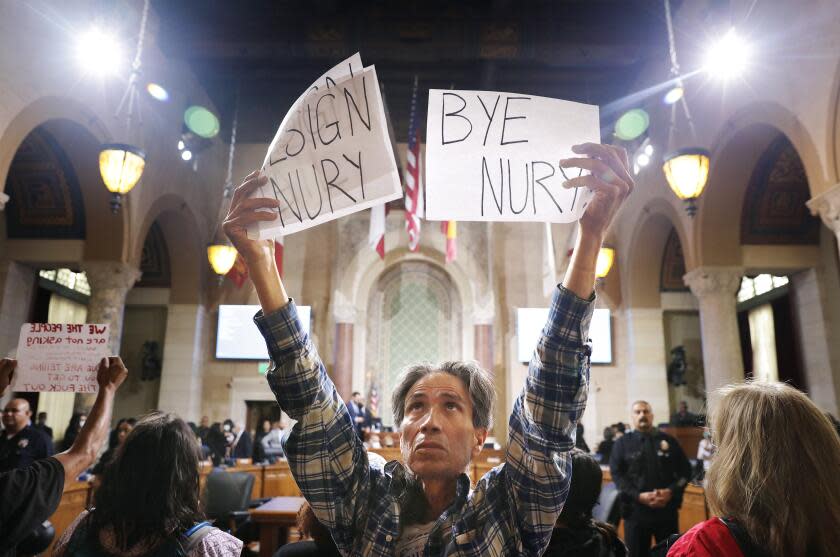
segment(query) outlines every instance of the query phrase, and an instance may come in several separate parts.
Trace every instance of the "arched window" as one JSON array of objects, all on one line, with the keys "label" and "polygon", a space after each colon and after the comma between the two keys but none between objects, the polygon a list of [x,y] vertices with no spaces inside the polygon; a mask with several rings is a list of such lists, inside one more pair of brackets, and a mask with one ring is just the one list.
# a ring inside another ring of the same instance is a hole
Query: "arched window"
[{"label": "arched window", "polygon": [[462,351],[461,340],[461,302],[458,292],[447,274],[437,266],[423,262],[406,262],[393,267],[380,277],[369,304],[366,386],[368,393],[373,387],[380,394],[376,410],[385,425],[393,425],[390,397],[399,374],[406,366],[420,362],[435,362],[461,358]]}]

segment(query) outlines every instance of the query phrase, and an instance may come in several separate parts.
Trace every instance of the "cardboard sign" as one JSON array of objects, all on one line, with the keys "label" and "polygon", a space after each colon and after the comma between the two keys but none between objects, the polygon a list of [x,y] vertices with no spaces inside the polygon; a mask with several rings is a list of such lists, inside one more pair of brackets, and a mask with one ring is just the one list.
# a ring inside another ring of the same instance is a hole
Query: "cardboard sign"
[{"label": "cardboard sign", "polygon": [[257,227],[259,238],[272,238],[293,233],[400,197],[402,192],[374,66],[362,69],[361,58],[357,54],[333,68],[312,85],[295,103],[285,117],[268,151],[261,171],[270,181],[255,192],[254,197],[273,197],[279,201],[278,218],[272,222],[260,222]]},{"label": "cardboard sign", "polygon": [[426,168],[426,218],[430,220],[571,222],[578,220],[592,195],[587,188],[562,188],[564,180],[581,175],[580,169],[561,169],[559,161],[573,156],[571,145],[587,142],[600,142],[599,114],[597,106],[535,96],[496,92],[444,90],[430,90],[427,123]]},{"label": "cardboard sign", "polygon": [[98,390],[96,371],[102,358],[109,356],[109,326],[96,324],[62,324],[28,323],[22,326],[17,351],[18,363],[14,378],[14,390],[26,392],[49,392],[94,393]]}]

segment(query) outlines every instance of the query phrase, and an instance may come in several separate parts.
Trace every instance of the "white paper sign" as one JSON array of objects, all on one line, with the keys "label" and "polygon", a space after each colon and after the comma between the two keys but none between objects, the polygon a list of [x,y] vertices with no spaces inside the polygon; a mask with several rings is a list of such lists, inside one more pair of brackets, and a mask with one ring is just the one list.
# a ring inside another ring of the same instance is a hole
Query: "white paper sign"
[{"label": "white paper sign", "polygon": [[96,324],[62,324],[28,323],[21,326],[17,355],[18,363],[15,373],[14,390],[26,392],[49,392],[94,393],[98,390],[96,372],[101,358],[109,356],[109,326]]},{"label": "white paper sign", "polygon": [[561,186],[566,179],[580,176],[580,169],[561,169],[559,161],[573,156],[571,145],[587,142],[600,142],[599,114],[597,106],[529,95],[479,91],[430,90],[427,123],[426,166],[426,219],[433,220],[570,222],[578,219],[592,195],[587,188],[566,189]]},{"label": "white paper sign", "polygon": [[270,181],[253,196],[276,198],[280,203],[278,219],[271,222],[260,222],[258,228],[259,238],[272,238],[293,233],[401,197],[402,191],[389,136],[375,67],[362,68],[360,56],[356,54],[333,68],[312,85],[295,103],[284,119],[268,151],[261,171]]}]

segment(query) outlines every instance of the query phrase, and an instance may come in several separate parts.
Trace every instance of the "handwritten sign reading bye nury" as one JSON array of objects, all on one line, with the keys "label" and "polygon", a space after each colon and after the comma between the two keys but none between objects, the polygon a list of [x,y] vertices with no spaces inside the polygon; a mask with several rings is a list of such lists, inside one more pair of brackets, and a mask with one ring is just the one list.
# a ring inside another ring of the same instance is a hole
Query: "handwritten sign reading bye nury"
[{"label": "handwritten sign reading bye nury", "polygon": [[574,156],[570,148],[578,143],[600,141],[598,106],[528,95],[480,91],[430,90],[427,122],[426,169],[426,217],[430,220],[570,222],[578,220],[592,193],[586,188],[565,189],[561,186],[566,179],[579,176],[580,170],[561,169],[558,161]]},{"label": "handwritten sign reading bye nury", "polygon": [[312,85],[295,103],[287,114],[269,148],[262,170],[269,182],[253,195],[261,197],[272,197],[280,201],[276,221],[259,223],[259,238],[269,238],[289,234],[398,198],[402,192],[388,130],[375,67],[362,68],[361,57],[357,54],[333,68]]},{"label": "handwritten sign reading bye nury", "polygon": [[18,366],[15,373],[14,390],[26,392],[96,393],[98,389],[96,378],[98,365],[102,358],[108,356],[109,325],[89,324],[63,324],[27,323],[22,326],[17,351]]}]

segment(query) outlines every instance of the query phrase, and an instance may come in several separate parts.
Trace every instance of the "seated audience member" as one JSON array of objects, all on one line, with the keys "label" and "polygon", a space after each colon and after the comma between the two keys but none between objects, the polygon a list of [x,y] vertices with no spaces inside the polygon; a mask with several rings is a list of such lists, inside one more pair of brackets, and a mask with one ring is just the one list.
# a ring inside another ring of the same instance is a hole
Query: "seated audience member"
[{"label": "seated audience member", "polygon": [[86,422],[88,416],[84,413],[74,413],[71,418],[69,423],[65,431],[59,451],[67,451],[74,442],[76,437]]},{"label": "seated audience member", "polygon": [[602,486],[603,474],[597,461],[590,455],[576,448],[572,453],[572,478],[566,502],[557,522],[544,557],[625,557],[627,551],[622,541],[618,538],[615,528],[611,525],[594,520],[592,514],[593,508],[598,502]]},{"label": "seated audience member", "polygon": [[53,443],[53,432],[52,428],[47,425],[47,412],[38,412],[36,423],[32,426],[42,431]]},{"label": "seated audience member", "polygon": [[612,448],[615,442],[614,439],[615,433],[612,427],[606,427],[603,432],[603,439],[599,444],[597,448],[596,454],[599,458],[599,462],[605,464],[609,463]]},{"label": "seated audience member", "polygon": [[302,541],[285,545],[275,552],[274,557],[339,557],[340,555],[328,530],[316,518],[309,503],[304,501],[297,515],[296,524],[301,536]]},{"label": "seated audience member", "polygon": [[262,438],[261,443],[266,457],[278,457],[284,454],[281,442],[285,431],[282,420],[278,420],[273,423],[271,431]]},{"label": "seated audience member", "polygon": [[101,485],[94,494],[94,509],[82,512],[65,531],[55,546],[53,555],[57,557],[177,555],[192,557],[211,555],[218,557],[238,557],[242,549],[241,541],[202,521],[203,517],[199,502],[199,452],[192,433],[184,421],[170,414],[155,412],[141,418],[104,472]]},{"label": "seated audience member", "polygon": [[591,452],[589,447],[585,440],[584,433],[584,426],[579,421],[576,427],[576,436],[575,447],[587,453]]},{"label": "seated audience member", "polygon": [[7,472],[12,470],[25,468],[37,460],[41,460],[53,454],[53,444],[51,439],[44,433],[30,424],[32,412],[28,401],[21,398],[14,398],[8,402],[2,414],[3,431],[0,435],[0,472]]},{"label": "seated audience member", "polygon": [[124,442],[128,435],[133,429],[136,423],[135,418],[121,418],[118,422],[116,427],[109,438],[109,446],[105,453],[100,458],[96,465],[92,468],[91,473],[96,476],[101,476],[105,468],[113,459],[115,452]]},{"label": "seated audience member", "polygon": [[209,454],[214,466],[218,466],[224,461],[226,454],[226,445],[225,436],[222,430],[221,424],[218,422],[214,422],[210,427],[207,435],[206,444],[209,450]]},{"label": "seated audience member", "polygon": [[682,400],[679,404],[678,411],[671,415],[670,421],[670,425],[677,427],[693,427],[698,425],[698,415],[688,411],[687,402]]},{"label": "seated audience member", "polygon": [[271,430],[271,421],[268,419],[262,419],[255,432],[253,443],[253,449],[252,458],[255,463],[264,461],[266,457],[262,444],[262,440]]},{"label": "seated audience member", "polygon": [[675,542],[667,553],[668,557],[740,557],[744,556],[789,557],[793,556],[826,557],[838,555],[840,546],[840,441],[827,418],[806,395],[784,383],[753,382],[724,388],[713,416],[713,436],[717,451],[706,478],[706,497],[710,511],[717,516],[693,527]]},{"label": "seated audience member", "polygon": [[234,432],[234,439],[231,445],[231,449],[230,454],[232,459],[252,459],[253,447],[252,439],[249,432],[243,427],[238,425],[234,425],[233,434]]},{"label": "seated audience member", "polygon": [[[115,393],[128,373],[119,357],[111,357],[102,361],[97,371],[98,393],[90,413],[90,417],[69,450],[33,463],[25,468],[0,473],[0,556],[15,555],[15,547],[56,511],[66,483],[73,481],[92,464],[107,437]],[[0,362],[0,396],[10,384],[16,364],[16,360],[4,359]]]},{"label": "seated audience member", "polygon": [[450,361],[437,365],[417,364],[406,368],[392,392],[393,419],[400,429],[401,460],[376,465],[362,446],[345,403],[341,399],[309,335],[303,329],[294,303],[287,295],[273,258],[273,242],[250,239],[247,228],[257,222],[277,219],[279,202],[273,198],[249,198],[268,179],[253,172],[234,193],[223,228],[245,262],[262,307],[254,319],[264,338],[272,361],[265,376],[282,410],[297,422],[283,443],[295,481],[341,552],[347,555],[541,555],[546,548],[568,492],[575,427],[585,407],[589,382],[588,328],[594,307],[595,262],[608,226],[633,187],[626,151],[613,146],[588,143],[572,147],[581,156],[561,161],[562,167],[592,170],[592,174],[568,180],[568,187],[588,187],[595,192],[578,224],[577,241],[563,283],[556,288],[548,318],[529,366],[528,377],[512,409],[505,462],[487,472],[474,487],[465,472],[481,451],[492,424],[495,390],[491,376],[474,362]]},{"label": "seated audience member", "polygon": [[697,472],[697,479],[702,480],[708,472],[715,452],[715,447],[711,440],[711,434],[708,428],[704,428],[703,437],[698,444],[697,456],[697,460],[699,464],[699,469]]},{"label": "seated audience member", "polygon": [[204,444],[206,444],[207,437],[209,433],[210,429],[210,422],[209,417],[205,415],[201,417],[200,424],[198,427],[198,434]]}]

